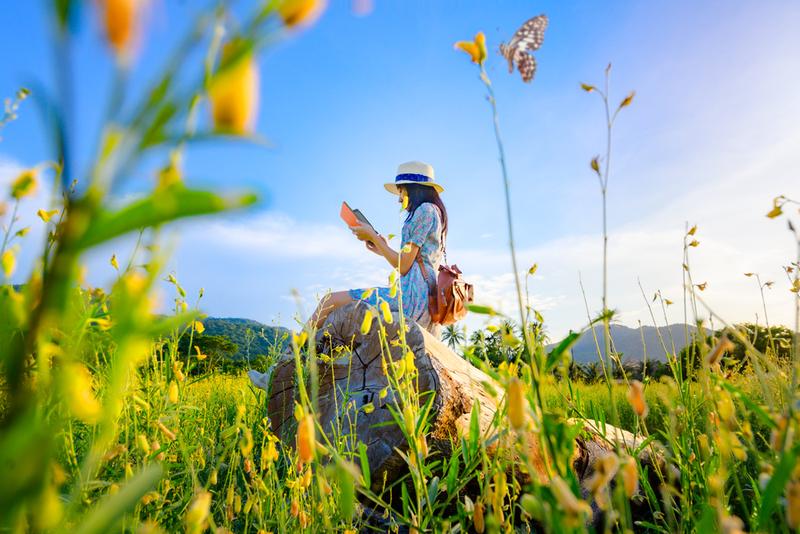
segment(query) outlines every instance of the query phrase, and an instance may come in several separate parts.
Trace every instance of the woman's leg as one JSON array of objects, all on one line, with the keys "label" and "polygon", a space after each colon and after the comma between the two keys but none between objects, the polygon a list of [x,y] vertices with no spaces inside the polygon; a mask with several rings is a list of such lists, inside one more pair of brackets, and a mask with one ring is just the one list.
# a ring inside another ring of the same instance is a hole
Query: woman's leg
[{"label": "woman's leg", "polygon": [[316,309],[309,319],[308,324],[312,325],[316,328],[320,328],[324,323],[330,313],[336,309],[350,303],[354,300],[350,295],[348,291],[338,291],[332,293],[321,300]]}]

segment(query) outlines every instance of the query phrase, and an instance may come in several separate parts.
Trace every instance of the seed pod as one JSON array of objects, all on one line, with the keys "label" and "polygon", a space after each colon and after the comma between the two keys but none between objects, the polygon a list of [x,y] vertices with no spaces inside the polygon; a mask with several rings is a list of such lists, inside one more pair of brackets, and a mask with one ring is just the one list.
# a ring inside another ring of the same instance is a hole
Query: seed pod
[{"label": "seed pod", "polygon": [[644,419],[647,415],[649,410],[644,395],[644,386],[640,381],[636,380],[630,382],[630,388],[628,394],[628,399],[636,415]]},{"label": "seed pod", "polygon": [[478,502],[474,504],[473,517],[473,521],[475,529],[478,534],[482,534],[484,532],[485,528],[483,509],[482,503]]}]

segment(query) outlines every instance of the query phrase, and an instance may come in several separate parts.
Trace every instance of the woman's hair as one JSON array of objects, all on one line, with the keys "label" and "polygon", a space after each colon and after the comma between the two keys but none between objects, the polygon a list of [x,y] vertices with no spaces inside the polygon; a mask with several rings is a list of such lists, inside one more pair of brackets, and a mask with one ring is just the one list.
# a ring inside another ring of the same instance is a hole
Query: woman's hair
[{"label": "woman's hair", "polygon": [[409,221],[418,207],[426,202],[435,205],[439,210],[442,222],[442,231],[441,240],[443,245],[447,233],[448,223],[447,211],[438,193],[433,187],[419,184],[404,184],[398,187],[404,188],[408,196],[408,204],[406,209],[408,213],[407,222]]}]

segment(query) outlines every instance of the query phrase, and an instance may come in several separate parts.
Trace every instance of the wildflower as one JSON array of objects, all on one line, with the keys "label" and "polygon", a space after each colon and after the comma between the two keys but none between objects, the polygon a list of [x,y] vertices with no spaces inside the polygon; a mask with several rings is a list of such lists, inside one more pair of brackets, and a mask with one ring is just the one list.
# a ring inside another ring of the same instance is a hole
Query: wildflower
[{"label": "wildflower", "polygon": [[254,445],[252,431],[250,428],[244,430],[242,438],[240,442],[240,451],[243,457],[248,457],[252,451]]},{"label": "wildflower", "polygon": [[296,517],[298,516],[300,511],[300,507],[299,503],[297,499],[293,499],[290,506],[290,513],[292,517]]},{"label": "wildflower", "polygon": [[726,334],[723,335],[713,349],[708,354],[705,359],[706,365],[713,366],[719,363],[724,353],[733,351],[735,347],[734,343],[730,341]]},{"label": "wildflower", "polygon": [[147,456],[149,455],[151,451],[149,442],[147,441],[147,437],[143,434],[138,434],[136,440],[137,438],[137,445],[144,455]]},{"label": "wildflower", "polygon": [[34,169],[26,169],[12,182],[11,191],[11,196],[18,200],[19,200],[36,192],[37,186],[36,175],[37,171]]},{"label": "wildflower", "polygon": [[313,458],[315,443],[315,429],[313,416],[309,414],[304,416],[302,420],[298,423],[297,435],[296,439],[299,456],[301,462],[306,463],[310,462]]},{"label": "wildflower", "polygon": [[371,310],[367,309],[365,312],[362,322],[360,331],[362,335],[368,334],[371,328],[372,320],[373,319]]},{"label": "wildflower", "polygon": [[524,395],[523,384],[518,378],[514,377],[510,381],[507,388],[507,395],[508,417],[513,428],[518,429],[522,428],[525,424],[524,401]]},{"label": "wildflower", "polygon": [[207,357],[207,355],[203,354],[200,349],[196,344],[194,347],[197,353],[197,359],[201,361],[206,359]]},{"label": "wildflower", "polygon": [[182,372],[182,368],[183,362],[175,360],[172,367],[175,378],[180,382],[184,382],[186,377],[184,373]]},{"label": "wildflower", "polygon": [[300,331],[302,332],[292,334],[292,338],[295,346],[298,347],[303,347],[308,339],[308,335],[306,331]]},{"label": "wildflower", "polygon": [[101,413],[101,405],[94,395],[93,386],[93,379],[91,373],[83,364],[76,362],[71,362],[64,365],[62,376],[62,386],[66,404],[74,416],[90,424],[97,422]]},{"label": "wildflower", "polygon": [[6,278],[8,278],[13,274],[16,269],[16,260],[15,251],[12,249],[7,249],[0,257],[0,265]]},{"label": "wildflower", "polygon": [[175,404],[179,401],[179,392],[177,384],[174,380],[170,382],[168,389],[168,399],[170,403]]},{"label": "wildflower", "polygon": [[278,7],[278,14],[288,28],[292,28],[300,26],[308,26],[314,23],[320,17],[326,6],[326,2],[322,0],[283,0]]},{"label": "wildflower", "polygon": [[792,529],[796,529],[800,528],[800,478],[790,481],[786,490],[786,518],[788,526]]},{"label": "wildflower", "polygon": [[639,482],[638,477],[638,473],[636,461],[633,457],[628,457],[622,465],[621,472],[625,492],[628,498],[632,498],[638,491],[638,486]]},{"label": "wildflower", "polygon": [[[259,73],[257,63],[253,51],[249,49],[236,59],[234,64],[229,65],[221,72],[214,76],[209,88],[209,94],[213,122],[216,129],[241,135],[252,131],[257,115],[259,87]],[[241,52],[242,43],[238,41],[231,41],[223,47],[222,57],[224,62]]]},{"label": "wildflower", "polygon": [[194,498],[187,510],[185,518],[187,532],[197,534],[204,531],[209,513],[212,497],[210,493],[206,491],[200,491]]},{"label": "wildflower", "polygon": [[298,518],[301,528],[303,528],[304,529],[308,527],[310,521],[308,517],[308,514],[304,511],[300,511]]},{"label": "wildflower", "polygon": [[486,59],[487,55],[487,51],[485,41],[485,36],[482,31],[477,33],[473,41],[460,41],[454,44],[455,49],[461,50],[469,54],[472,62],[477,64],[482,65]]},{"label": "wildflower", "polygon": [[161,421],[157,421],[156,425],[160,432],[170,441],[175,441],[176,437],[175,433],[165,426]]},{"label": "wildflower", "polygon": [[59,213],[59,210],[52,210],[48,211],[43,209],[38,209],[37,214],[43,222],[47,223],[55,214]]},{"label": "wildflower", "polygon": [[577,516],[591,513],[591,509],[587,503],[577,498],[564,480],[557,476],[550,481],[550,489],[557,501],[560,507],[568,514]]},{"label": "wildflower", "polygon": [[193,323],[193,327],[196,333],[199,334],[203,334],[205,330],[204,324],[202,322],[198,321],[194,321]]},{"label": "wildflower", "polygon": [[478,534],[482,534],[484,532],[485,528],[483,509],[482,503],[478,502],[474,504],[473,513],[473,521],[475,530]]},{"label": "wildflower", "polygon": [[[278,460],[279,454],[275,442],[276,440],[271,435],[267,445],[266,451],[262,454],[262,459],[264,459],[268,462],[271,463]],[[262,471],[264,468],[262,465]]]},{"label": "wildflower", "polygon": [[648,406],[644,394],[644,386],[640,381],[635,380],[630,383],[628,395],[628,399],[635,413],[641,418],[645,418],[648,413]]},{"label": "wildflower", "polygon": [[386,301],[381,301],[380,305],[380,309],[382,313],[384,322],[387,324],[393,324],[393,317],[389,305]]},{"label": "wildflower", "polygon": [[47,530],[55,528],[60,522],[63,516],[63,506],[58,494],[57,489],[52,485],[47,485],[41,494],[34,518],[36,526],[42,530]]},{"label": "wildflower", "polygon": [[125,53],[129,46],[135,32],[140,4],[140,0],[105,0],[101,2],[101,8],[103,12],[103,20],[107,39],[109,43],[118,55]]},{"label": "wildflower", "polygon": [[593,474],[587,482],[588,489],[595,498],[599,506],[604,509],[608,503],[608,484],[615,476],[619,467],[619,461],[616,455],[612,452],[608,452],[599,458],[595,465],[595,470]]},{"label": "wildflower", "polygon": [[164,453],[160,444],[158,440],[153,440],[151,443],[151,449],[158,454],[156,454],[156,459],[160,461],[163,461],[165,457]]}]

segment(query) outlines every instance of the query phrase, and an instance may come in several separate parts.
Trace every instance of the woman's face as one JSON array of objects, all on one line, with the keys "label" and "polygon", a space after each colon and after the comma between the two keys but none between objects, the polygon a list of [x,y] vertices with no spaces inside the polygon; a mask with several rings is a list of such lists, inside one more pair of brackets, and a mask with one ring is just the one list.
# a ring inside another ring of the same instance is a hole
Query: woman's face
[{"label": "woman's face", "polygon": [[404,210],[408,204],[408,194],[404,186],[398,186],[399,195],[398,197],[398,201]]}]

